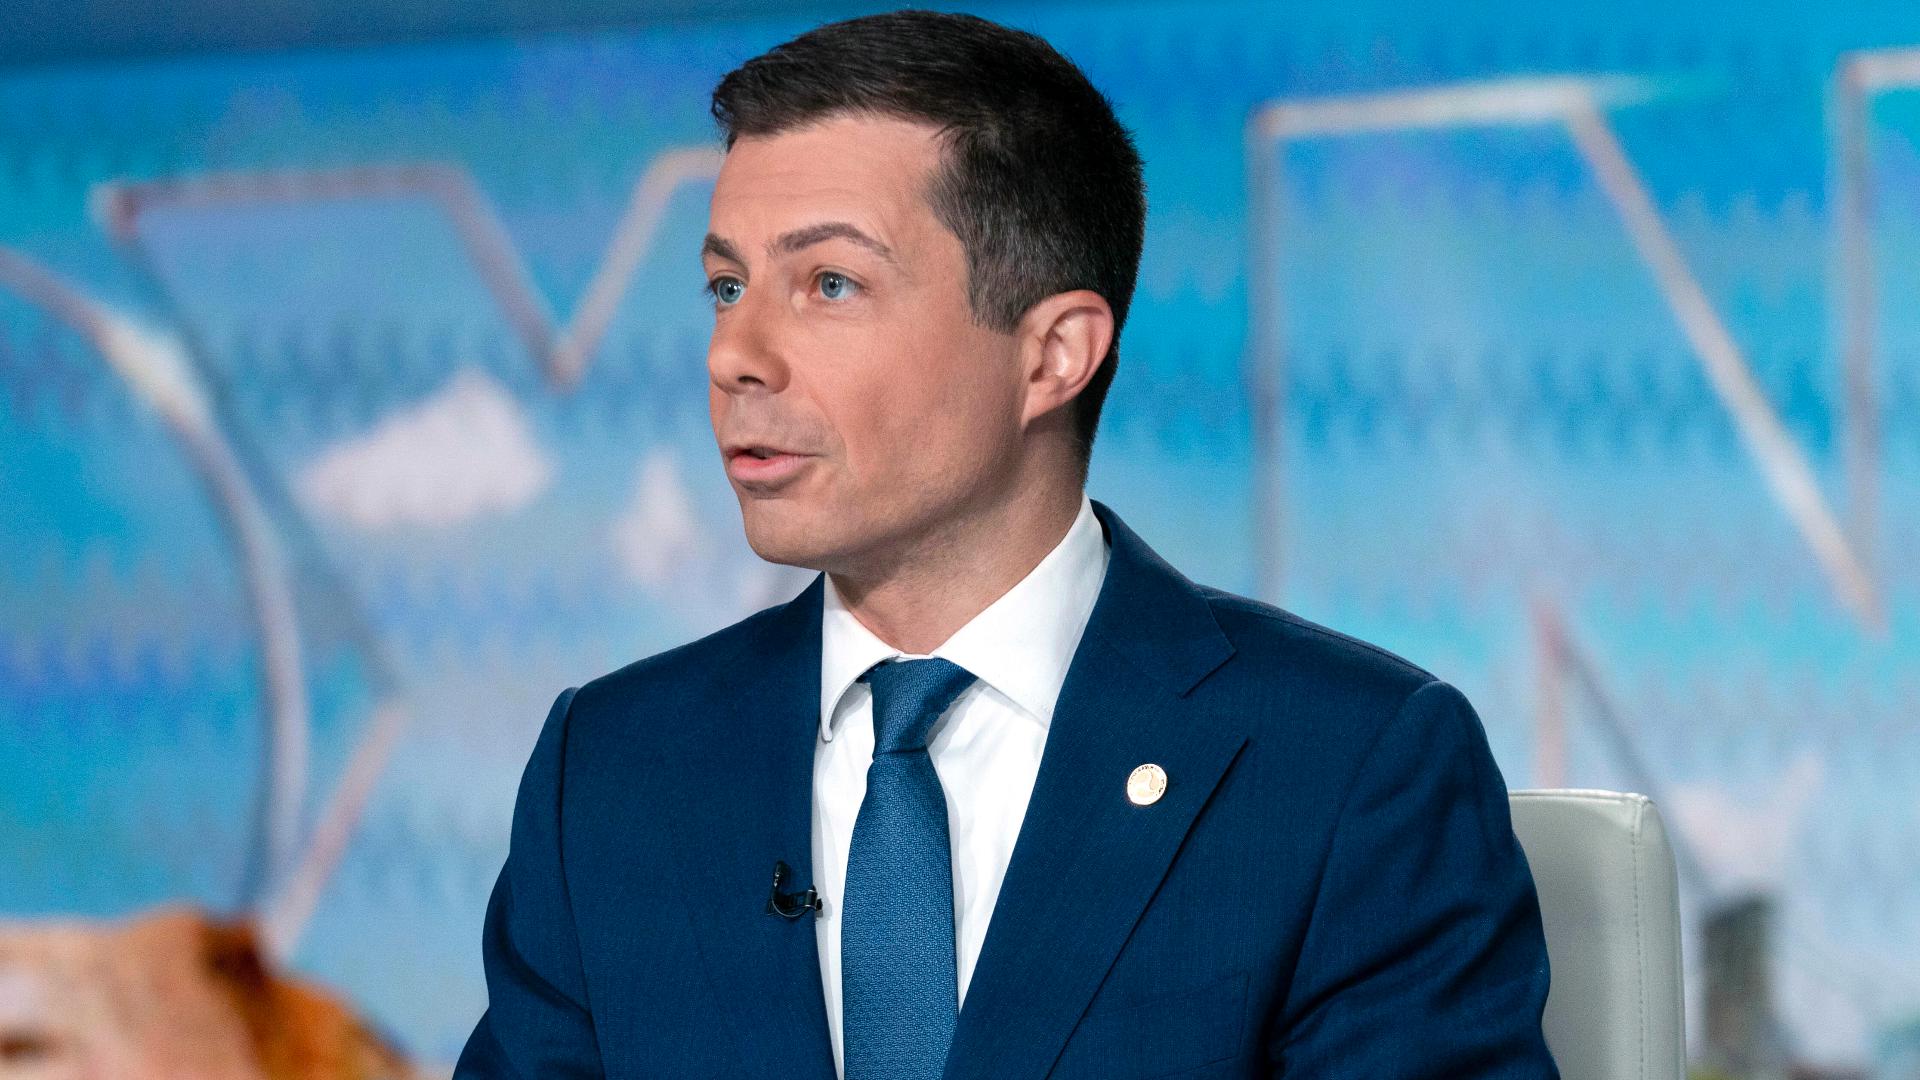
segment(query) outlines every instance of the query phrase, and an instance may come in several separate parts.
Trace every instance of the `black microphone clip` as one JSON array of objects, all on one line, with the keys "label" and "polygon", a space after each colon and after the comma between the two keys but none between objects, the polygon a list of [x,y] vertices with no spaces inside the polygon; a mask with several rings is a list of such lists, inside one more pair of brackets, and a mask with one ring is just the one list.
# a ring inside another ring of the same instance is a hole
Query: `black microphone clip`
[{"label": "black microphone clip", "polygon": [[780,891],[785,878],[791,873],[790,868],[782,861],[776,861],[773,873],[772,887],[765,913],[779,915],[790,920],[799,918],[808,911],[819,912],[823,905],[814,887],[808,887],[804,892],[784,893]]}]

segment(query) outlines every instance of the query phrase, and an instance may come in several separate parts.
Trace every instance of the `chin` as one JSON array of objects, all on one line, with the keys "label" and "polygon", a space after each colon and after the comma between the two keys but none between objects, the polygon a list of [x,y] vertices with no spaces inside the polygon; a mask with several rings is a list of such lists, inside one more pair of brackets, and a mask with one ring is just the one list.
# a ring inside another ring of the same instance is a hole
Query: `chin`
[{"label": "chin", "polygon": [[814,514],[793,512],[798,508],[778,501],[761,501],[743,499],[741,503],[743,526],[747,542],[756,555],[767,562],[815,570],[825,569],[836,547],[833,536],[821,527]]}]

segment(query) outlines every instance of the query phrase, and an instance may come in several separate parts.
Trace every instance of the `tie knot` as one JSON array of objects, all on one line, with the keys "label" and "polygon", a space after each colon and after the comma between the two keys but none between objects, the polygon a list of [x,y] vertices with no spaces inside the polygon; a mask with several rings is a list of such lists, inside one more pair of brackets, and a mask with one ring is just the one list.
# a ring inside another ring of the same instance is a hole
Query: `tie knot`
[{"label": "tie knot", "polygon": [[881,661],[860,677],[872,686],[876,754],[917,750],[925,747],[927,732],[934,722],[976,678],[972,673],[944,658]]}]

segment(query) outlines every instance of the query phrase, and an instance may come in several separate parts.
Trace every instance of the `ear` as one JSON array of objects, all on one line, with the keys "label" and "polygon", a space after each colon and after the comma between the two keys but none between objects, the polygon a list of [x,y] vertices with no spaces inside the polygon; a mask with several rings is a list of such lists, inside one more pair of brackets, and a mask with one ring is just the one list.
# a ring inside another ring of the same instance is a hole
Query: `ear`
[{"label": "ear", "polygon": [[1017,331],[1022,341],[1022,365],[1026,398],[1021,420],[1023,428],[1073,401],[1091,380],[1106,357],[1114,337],[1114,316],[1106,299],[1092,290],[1075,290],[1049,296],[1030,308],[1023,316]]}]

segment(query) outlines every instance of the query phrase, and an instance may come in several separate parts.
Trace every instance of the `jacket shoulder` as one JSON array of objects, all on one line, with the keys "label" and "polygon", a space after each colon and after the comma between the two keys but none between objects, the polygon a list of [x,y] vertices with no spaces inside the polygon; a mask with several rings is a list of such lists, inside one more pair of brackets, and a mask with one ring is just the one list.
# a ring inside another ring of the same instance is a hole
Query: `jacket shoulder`
[{"label": "jacket shoulder", "polygon": [[652,698],[671,697],[706,690],[723,678],[737,657],[759,638],[788,605],[774,605],[702,637],[636,661],[591,680],[580,687],[574,702],[575,711],[632,700],[637,694]]},{"label": "jacket shoulder", "polygon": [[1208,586],[1196,586],[1235,651],[1239,677],[1275,680],[1297,684],[1340,698],[1378,699],[1394,708],[1423,686],[1440,680],[1433,673],[1386,648],[1301,617],[1285,608]]},{"label": "jacket shoulder", "polygon": [[[1485,733],[1470,703],[1457,689],[1421,666],[1381,646],[1318,624],[1277,606],[1201,586],[1218,624],[1235,649],[1232,657],[1196,689],[1196,695],[1210,687],[1211,707],[1230,715],[1276,751],[1266,757],[1286,784],[1298,784],[1304,776],[1319,777],[1326,795],[1351,792],[1368,774],[1394,784],[1410,770],[1468,768],[1477,776],[1487,753]],[[1344,793],[1326,805],[1345,803]],[[1497,775],[1489,759],[1487,774]]]}]

